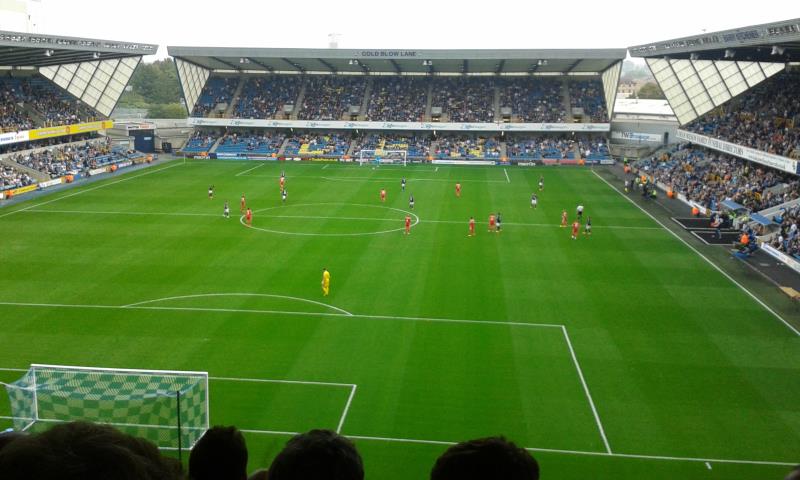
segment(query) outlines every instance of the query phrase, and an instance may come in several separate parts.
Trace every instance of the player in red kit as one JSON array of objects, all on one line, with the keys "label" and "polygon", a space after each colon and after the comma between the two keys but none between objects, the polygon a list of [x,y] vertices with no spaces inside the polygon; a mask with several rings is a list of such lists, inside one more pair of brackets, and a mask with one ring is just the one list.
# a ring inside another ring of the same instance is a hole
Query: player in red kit
[{"label": "player in red kit", "polygon": [[240,213],[243,213],[246,209],[246,203],[245,196],[246,195],[242,194],[240,202]]},{"label": "player in red kit", "polygon": [[281,176],[280,179],[280,185],[281,193],[285,188],[285,176]]},{"label": "player in red kit", "polygon": [[494,214],[490,214],[489,216],[489,220],[488,231],[491,232],[496,232],[496,219]]},{"label": "player in red kit", "polygon": [[405,218],[405,233],[406,235],[410,234],[411,222],[411,216],[409,215],[408,214]]},{"label": "player in red kit", "polygon": [[250,208],[247,208],[245,215],[247,226],[251,226],[252,222],[252,212]]},{"label": "player in red kit", "polygon": [[575,241],[578,237],[578,235],[580,227],[580,224],[577,220],[573,222],[572,227],[572,233],[571,238]]},{"label": "player in red kit", "polygon": [[568,222],[567,218],[567,214],[566,210],[562,210],[561,222],[561,226],[562,228],[567,226]]},{"label": "player in red kit", "polygon": [[457,197],[460,197],[461,193],[461,185],[460,183],[456,183],[455,188],[455,193]]},{"label": "player in red kit", "polygon": [[385,202],[386,198],[386,191],[385,189],[381,189],[380,194],[380,198],[382,202]]},{"label": "player in red kit", "polygon": [[475,236],[475,221],[474,217],[470,217],[469,224],[469,235],[470,237]]}]

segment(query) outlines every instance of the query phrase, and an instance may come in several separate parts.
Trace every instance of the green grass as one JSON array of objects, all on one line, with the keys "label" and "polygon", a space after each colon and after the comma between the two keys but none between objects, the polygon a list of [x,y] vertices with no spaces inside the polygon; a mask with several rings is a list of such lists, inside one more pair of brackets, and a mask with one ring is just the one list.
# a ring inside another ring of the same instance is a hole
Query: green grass
[{"label": "green grass", "polygon": [[[471,168],[420,166],[371,168],[346,165],[192,161],[164,165],[0,210],[0,367],[25,368],[31,363],[209,371],[212,376],[326,382],[358,385],[341,432],[355,437],[370,479],[424,478],[446,445],[405,440],[451,442],[501,433],[523,446],[534,448],[546,479],[634,478],[743,479],[783,478],[788,466],[627,457],[616,454],[790,463],[800,461],[800,405],[797,401],[800,339],[745,293],[586,168],[506,168]],[[336,429],[352,387],[211,380],[211,422],[253,430],[292,432],[318,427]],[[247,433],[252,468],[266,467],[288,438],[284,433]],[[574,240],[558,225],[562,208],[572,213],[579,202],[593,219],[594,235]],[[418,221],[409,237],[401,233],[409,192],[415,196]],[[256,213],[252,230],[237,219],[242,192]],[[485,232],[488,214],[500,210],[505,224],[500,235]],[[609,456],[581,379],[582,372],[614,456]],[[546,186],[536,211],[530,208],[529,198],[543,172]],[[321,268],[332,271],[331,296],[321,297]],[[280,203],[278,174],[286,170],[289,199]],[[469,216],[478,220],[478,236],[466,236]],[[222,219],[222,202],[228,199],[235,217]],[[14,380],[20,372],[3,371],[0,380]],[[461,199],[453,195],[456,180],[464,185]],[[214,201],[205,196],[209,184],[216,186]],[[378,200],[381,187],[389,193],[385,206]],[[408,178],[406,194],[400,193],[400,176]],[[2,398],[0,415],[10,414],[6,398]]]}]

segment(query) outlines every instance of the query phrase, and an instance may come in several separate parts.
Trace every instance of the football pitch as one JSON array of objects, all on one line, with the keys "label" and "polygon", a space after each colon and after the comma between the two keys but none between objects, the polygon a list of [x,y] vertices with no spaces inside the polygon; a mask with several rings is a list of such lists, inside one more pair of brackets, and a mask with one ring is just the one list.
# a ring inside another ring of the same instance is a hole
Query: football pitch
[{"label": "football pitch", "polygon": [[[452,442],[500,434],[531,450],[542,466],[542,478],[781,479],[800,458],[800,337],[788,326],[587,167],[532,167],[362,166],[340,164],[177,160],[0,209],[0,381],[13,382],[32,363],[210,372],[211,424],[233,424],[246,431],[251,469],[266,467],[292,433],[327,427],[355,439],[369,479],[426,479],[434,461]],[[573,222],[577,204],[584,204],[593,224],[593,233],[571,240],[570,229],[559,227],[562,209]],[[252,228],[241,219],[239,200],[243,193],[254,213]],[[502,213],[502,233],[487,233],[488,215]],[[323,297],[320,284],[323,267],[331,272],[331,295]],[[8,399],[0,397],[0,427],[10,426]],[[288,198],[282,203],[279,186],[280,171],[285,171]],[[469,216],[476,217],[477,235],[468,237]],[[411,235],[404,235],[405,216],[412,217]],[[223,218],[223,201],[230,202],[231,218]],[[536,210],[529,203],[533,192],[540,196]],[[378,193],[385,188],[389,197],[382,203]]]}]

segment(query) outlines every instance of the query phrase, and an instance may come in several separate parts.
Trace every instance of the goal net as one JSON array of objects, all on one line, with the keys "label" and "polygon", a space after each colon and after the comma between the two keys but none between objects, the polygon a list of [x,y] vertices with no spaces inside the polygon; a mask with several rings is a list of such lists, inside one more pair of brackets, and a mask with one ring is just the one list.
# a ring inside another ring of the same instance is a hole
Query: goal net
[{"label": "goal net", "polygon": [[358,162],[362,165],[366,163],[381,164],[401,164],[405,166],[407,163],[407,150],[389,150],[378,149],[374,150],[361,150],[358,154]]},{"label": "goal net", "polygon": [[9,398],[14,429],[24,431],[41,431],[56,423],[82,420],[111,425],[126,433],[152,441],[161,449],[190,449],[209,427],[208,393],[208,373],[202,372],[115,369],[33,364],[19,380],[5,385]]}]

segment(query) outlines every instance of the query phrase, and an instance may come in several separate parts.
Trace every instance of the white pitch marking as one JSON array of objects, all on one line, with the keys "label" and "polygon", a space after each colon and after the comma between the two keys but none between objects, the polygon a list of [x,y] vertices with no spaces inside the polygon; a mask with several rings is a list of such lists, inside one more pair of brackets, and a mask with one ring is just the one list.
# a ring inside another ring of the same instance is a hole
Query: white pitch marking
[{"label": "white pitch marking", "polygon": [[357,388],[357,385],[352,385],[350,393],[344,409],[336,430],[337,433],[341,433],[343,426],[345,421]]},{"label": "white pitch marking", "polygon": [[510,179],[508,175],[507,170],[504,168],[503,170],[508,184],[509,182],[510,184]]},{"label": "white pitch marking", "polygon": [[251,383],[268,383],[287,384],[308,385],[330,387],[344,387],[352,389],[356,384],[330,382],[291,380],[269,379],[244,378],[234,377],[216,377],[210,376],[209,379],[216,381],[244,382]]},{"label": "white pitch marking", "polygon": [[759,304],[792,331],[795,335],[800,336],[800,332],[792,325],[784,319],[776,312],[760,299],[733,278],[690,244],[674,232],[668,228],[651,214],[621,192],[604,178],[592,170],[592,173],[614,190],[656,222],[664,229],[694,252]]},{"label": "white pitch marking", "polygon": [[712,470],[712,468],[709,462],[705,462],[705,464],[708,469],[708,470]]},{"label": "white pitch marking", "polygon": [[29,213],[48,213],[71,214],[109,215],[125,215],[148,216],[178,216],[201,217],[220,217],[217,214],[181,212],[141,212],[119,211],[74,210],[61,210],[39,209],[26,210]]},{"label": "white pitch marking", "polygon": [[428,317],[391,316],[387,315],[364,315],[358,314],[346,315],[341,313],[284,311],[278,310],[217,308],[185,307],[132,306],[129,307],[118,305],[29,303],[25,302],[0,302],[0,306],[36,307],[43,308],[105,309],[114,310],[122,309],[131,310],[191,311],[206,312],[241,313],[288,315],[301,316],[318,316],[338,318],[352,318],[417,322],[488,325],[551,328],[563,328],[561,324],[550,324],[519,322],[509,322],[485,320],[455,319]]},{"label": "white pitch marking", "polygon": [[78,195],[98,189],[103,188],[120,183],[151,174],[160,172],[167,169],[182,165],[181,163],[174,163],[174,164],[161,168],[155,170],[151,170],[144,173],[125,178],[93,187],[79,190],[79,191],[50,200],[32,205],[27,207],[2,214],[0,214],[0,218],[16,213],[25,211]]},{"label": "white pitch marking", "polygon": [[266,165],[266,163],[265,162],[243,171],[236,174],[235,176],[241,176],[249,172],[257,169]]},{"label": "white pitch marking", "polygon": [[330,166],[329,164],[325,164],[322,168],[322,170],[326,169]]},{"label": "white pitch marking", "polygon": [[572,359],[585,393],[588,400],[598,428],[607,452],[611,455],[613,453],[604,430],[604,428],[585,379],[567,331],[566,327],[562,325],[562,331]]},{"label": "white pitch marking", "polygon": [[177,296],[167,297],[150,300],[124,305],[123,308],[128,308],[165,301],[173,300],[194,298],[217,297],[235,296],[250,297],[261,297],[285,299],[313,304],[335,310],[345,315],[352,316],[352,313],[340,308],[327,304],[313,300],[297,297],[273,294],[247,293],[210,293],[208,294],[198,294]]},{"label": "white pitch marking", "polygon": [[438,166],[436,167],[435,168],[434,172],[438,172],[439,168]]}]

